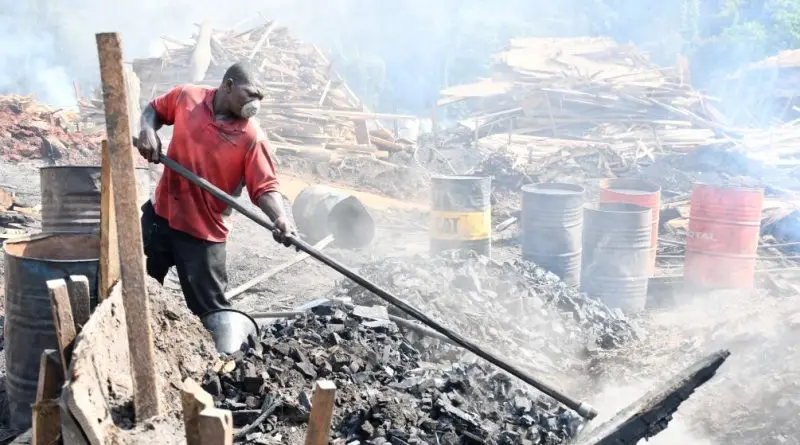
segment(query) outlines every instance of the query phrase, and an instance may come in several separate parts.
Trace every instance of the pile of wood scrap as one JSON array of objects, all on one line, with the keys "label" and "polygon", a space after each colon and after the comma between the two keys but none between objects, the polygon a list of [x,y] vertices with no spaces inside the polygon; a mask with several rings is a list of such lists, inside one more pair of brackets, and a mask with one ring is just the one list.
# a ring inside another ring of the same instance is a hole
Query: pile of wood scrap
[{"label": "pile of wood scrap", "polygon": [[99,158],[100,138],[85,135],[77,131],[77,115],[69,110],[52,108],[36,102],[31,96],[0,96],[0,158],[9,161],[18,161],[26,159],[46,159],[61,163],[80,164],[90,163]]},{"label": "pile of wood scrap", "polygon": [[379,119],[393,120],[412,119],[417,117],[369,113],[333,67],[331,61],[316,47],[292,37],[286,28],[271,21],[245,31],[212,29],[208,21],[202,24],[193,39],[185,41],[170,37],[163,37],[167,49],[162,57],[133,60],[133,69],[140,79],[140,106],[181,83],[194,83],[215,86],[220,83],[226,69],[233,63],[246,61],[256,73],[256,81],[265,93],[261,113],[257,116],[276,149],[329,156],[332,151],[339,151],[385,155],[391,151],[406,150],[410,144],[396,138],[378,123]]},{"label": "pile of wood scrap", "polygon": [[0,187],[0,240],[16,237],[31,232],[31,229],[39,224],[41,220],[41,205],[33,206],[18,199],[12,186]]},{"label": "pile of wood scrap", "polygon": [[692,89],[677,70],[656,67],[635,47],[617,44],[606,38],[527,38],[511,40],[510,49],[494,56],[492,77],[473,84],[443,89],[439,106],[462,102],[470,114],[459,122],[462,140],[494,150],[498,144],[512,152],[521,152],[530,160],[555,159],[559,162],[586,152],[609,151],[609,170],[618,170],[666,151],[689,152],[697,146],[721,142],[714,132],[723,125],[712,118],[706,98]]}]

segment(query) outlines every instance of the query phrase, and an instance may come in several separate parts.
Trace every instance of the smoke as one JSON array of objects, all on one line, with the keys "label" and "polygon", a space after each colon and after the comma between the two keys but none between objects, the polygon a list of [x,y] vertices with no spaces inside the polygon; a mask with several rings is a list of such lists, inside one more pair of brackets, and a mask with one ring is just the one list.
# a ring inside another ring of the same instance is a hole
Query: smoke
[{"label": "smoke", "polygon": [[595,395],[590,399],[602,414],[613,413],[706,354],[723,348],[731,350],[732,354],[713,379],[700,388],[680,408],[669,428],[651,441],[657,444],[683,443],[716,445],[777,444],[792,445],[800,443],[800,428],[796,421],[799,395],[795,365],[800,358],[797,345],[800,340],[800,300],[769,295],[765,292],[719,292],[685,295],[674,309],[654,314],[648,329],[649,339],[634,352],[626,352],[624,358],[615,363],[607,363],[600,389],[589,387],[584,390]]}]

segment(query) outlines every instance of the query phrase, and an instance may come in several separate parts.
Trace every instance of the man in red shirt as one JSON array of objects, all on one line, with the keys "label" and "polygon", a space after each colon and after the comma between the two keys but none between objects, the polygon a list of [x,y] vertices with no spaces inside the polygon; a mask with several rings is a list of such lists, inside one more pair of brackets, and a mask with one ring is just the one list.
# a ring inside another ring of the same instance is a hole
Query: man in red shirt
[{"label": "man in red shirt", "polygon": [[[173,125],[173,134],[167,153],[175,161],[231,195],[239,195],[245,185],[251,199],[273,222],[277,229],[273,235],[278,241],[288,245],[287,239],[297,233],[285,214],[282,197],[278,191],[278,181],[266,138],[257,123],[251,119],[258,111],[263,95],[247,69],[242,64],[234,64],[226,72],[219,88],[190,85],[181,85],[154,99],[142,112],[140,134],[137,147],[143,157],[153,163],[159,162],[162,144],[156,132],[164,125]],[[170,267],[175,265],[187,305],[196,315],[202,316],[212,310],[230,307],[224,296],[227,282],[225,242],[228,234],[227,217],[231,211],[226,204],[169,169],[165,169],[157,186],[154,201],[145,204],[141,221],[148,274],[162,283]]]}]

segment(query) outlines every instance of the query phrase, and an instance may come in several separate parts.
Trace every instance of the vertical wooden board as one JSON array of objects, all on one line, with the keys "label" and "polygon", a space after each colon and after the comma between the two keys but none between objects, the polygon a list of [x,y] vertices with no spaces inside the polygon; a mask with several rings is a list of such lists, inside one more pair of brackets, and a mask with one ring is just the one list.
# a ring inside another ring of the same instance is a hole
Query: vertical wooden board
[{"label": "vertical wooden board", "polygon": [[155,368],[155,359],[152,328],[150,324],[150,303],[146,290],[143,248],[136,187],[132,141],[128,117],[128,104],[120,37],[115,33],[98,33],[96,37],[100,67],[106,119],[106,124],[117,227],[123,302],[125,309],[134,387],[134,406],[137,422],[159,415],[162,411]]},{"label": "vertical wooden board", "polygon": [[57,399],[49,399],[36,402],[32,407],[32,445],[57,445],[61,434],[61,428],[60,409]]},{"label": "vertical wooden board", "polygon": [[62,367],[60,359],[60,355],[58,351],[49,349],[42,352],[40,362],[40,366],[36,400],[37,402],[49,399],[54,399],[58,397],[62,385],[64,381],[64,376],[62,373]]},{"label": "vertical wooden board", "polygon": [[101,243],[100,266],[100,282],[98,288],[98,297],[100,301],[106,299],[115,283],[119,281],[120,271],[118,242],[114,202],[110,158],[107,140],[102,140],[101,205],[101,224],[100,231]]},{"label": "vertical wooden board", "polygon": [[67,284],[63,279],[46,281],[47,286],[51,301],[51,305],[55,329],[59,347],[59,352],[64,376],[68,375],[69,364],[72,354],[72,350],[77,333],[72,313]]},{"label": "vertical wooden board", "polygon": [[74,275],[69,277],[69,281],[67,283],[74,321],[77,332],[81,331],[83,326],[87,323],[91,314],[90,303],[90,294],[88,277]]},{"label": "vertical wooden board", "polygon": [[[233,445],[233,430],[232,415],[230,411],[212,408],[208,408],[201,412],[197,419],[198,425],[198,429],[201,439],[198,445]],[[190,445],[187,441],[187,445]]]},{"label": "vertical wooden board", "polygon": [[312,398],[312,406],[308,424],[308,429],[305,440],[305,445],[327,445],[330,434],[330,426],[334,407],[336,387],[333,381],[321,380],[316,382]]}]

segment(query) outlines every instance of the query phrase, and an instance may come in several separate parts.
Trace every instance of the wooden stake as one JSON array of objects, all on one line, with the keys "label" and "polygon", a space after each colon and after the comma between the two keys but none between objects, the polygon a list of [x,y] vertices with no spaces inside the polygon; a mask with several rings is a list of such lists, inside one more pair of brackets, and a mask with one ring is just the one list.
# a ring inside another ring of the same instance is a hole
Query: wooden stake
[{"label": "wooden stake", "polygon": [[213,400],[210,394],[205,391],[192,378],[186,378],[181,389],[181,397],[187,445],[233,445],[233,431],[232,416],[230,411],[214,408]]},{"label": "wooden stake", "polygon": [[53,445],[57,443],[61,434],[60,409],[58,405],[59,390],[64,380],[62,376],[62,366],[58,357],[58,352],[54,350],[44,350],[41,356],[36,402],[33,406],[32,427],[32,445]]},{"label": "wooden stake", "polygon": [[100,233],[101,241],[100,264],[100,279],[98,291],[98,297],[100,301],[105,300],[113,287],[118,282],[120,274],[119,251],[114,203],[110,158],[107,140],[102,140],[101,203],[101,222]]},{"label": "wooden stake", "polygon": [[64,377],[68,375],[69,364],[71,359],[73,345],[77,334],[72,311],[68,289],[66,282],[62,279],[50,280],[46,282],[51,301],[51,305],[55,329],[58,342],[61,361]]},{"label": "wooden stake", "polygon": [[140,421],[159,415],[162,411],[156,375],[152,328],[150,322],[150,305],[145,282],[144,256],[137,198],[132,141],[129,124],[127,96],[120,37],[115,33],[98,33],[96,37],[100,66],[108,139],[108,147],[114,195],[114,205],[117,222],[117,231],[119,242],[120,274],[127,329],[134,388],[134,406],[136,419]]},{"label": "wooden stake", "polygon": [[77,332],[81,331],[83,327],[88,321],[91,314],[89,286],[88,278],[84,276],[71,275],[67,284],[73,317]]},{"label": "wooden stake", "polygon": [[327,445],[330,433],[330,426],[334,407],[336,387],[334,382],[326,380],[318,380],[313,393],[312,402],[312,406],[308,424],[308,429],[305,440],[305,445]]}]

